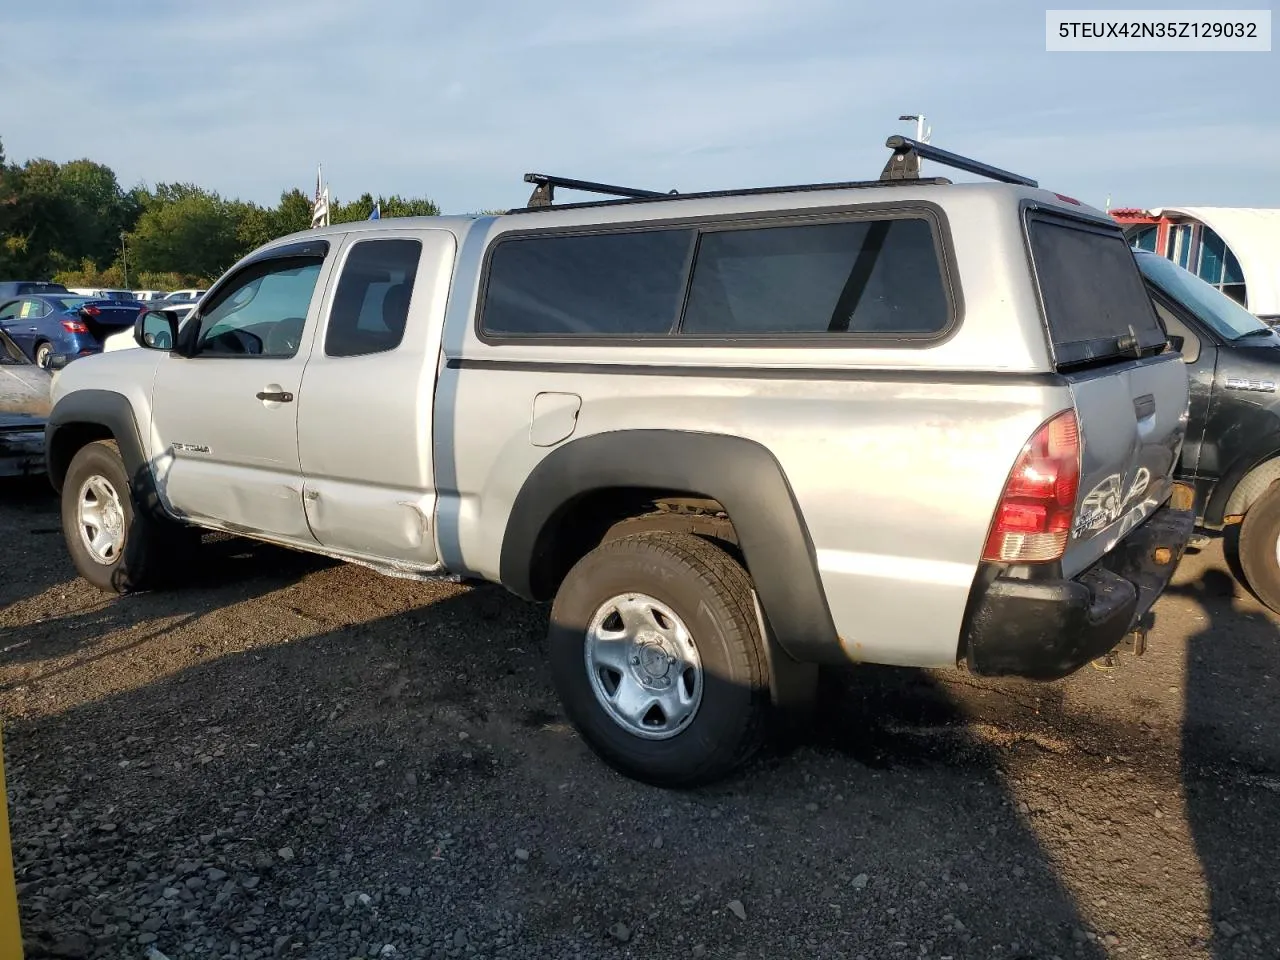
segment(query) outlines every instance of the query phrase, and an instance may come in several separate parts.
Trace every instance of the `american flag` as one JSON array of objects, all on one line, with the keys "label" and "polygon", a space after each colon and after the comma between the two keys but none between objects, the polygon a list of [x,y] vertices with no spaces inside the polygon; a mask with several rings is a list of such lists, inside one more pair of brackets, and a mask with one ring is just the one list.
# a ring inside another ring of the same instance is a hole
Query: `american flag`
[{"label": "american flag", "polygon": [[322,167],[318,164],[315,195],[313,203],[312,228],[329,225],[330,221],[329,200],[329,192],[327,186],[322,183]]}]

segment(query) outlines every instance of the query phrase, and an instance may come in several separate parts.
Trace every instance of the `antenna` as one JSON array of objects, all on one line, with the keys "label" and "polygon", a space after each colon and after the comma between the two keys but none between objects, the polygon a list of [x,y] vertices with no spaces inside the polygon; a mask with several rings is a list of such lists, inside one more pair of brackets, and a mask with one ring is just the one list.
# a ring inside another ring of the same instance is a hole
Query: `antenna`
[{"label": "antenna", "polygon": [[900,115],[898,119],[901,121],[914,121],[916,124],[916,134],[915,141],[926,144],[930,142],[931,128],[926,128],[925,123],[926,117],[922,114],[914,114],[910,115]]}]

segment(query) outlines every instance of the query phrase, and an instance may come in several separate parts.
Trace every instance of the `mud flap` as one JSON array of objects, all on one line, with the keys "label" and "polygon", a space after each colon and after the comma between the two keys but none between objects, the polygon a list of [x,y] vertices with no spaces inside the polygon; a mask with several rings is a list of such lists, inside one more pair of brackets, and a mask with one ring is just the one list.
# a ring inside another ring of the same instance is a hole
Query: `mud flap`
[{"label": "mud flap", "polygon": [[792,742],[812,725],[816,707],[819,667],[814,663],[802,663],[793,659],[778,643],[754,591],[753,603],[768,662],[771,703],[774,715],[775,732],[784,743]]}]

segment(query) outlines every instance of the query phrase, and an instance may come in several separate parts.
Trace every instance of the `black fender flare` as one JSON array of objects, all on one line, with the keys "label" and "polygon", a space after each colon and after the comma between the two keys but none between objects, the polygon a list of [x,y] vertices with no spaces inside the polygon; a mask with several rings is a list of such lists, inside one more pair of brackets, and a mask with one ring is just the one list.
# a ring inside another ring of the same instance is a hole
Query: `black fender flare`
[{"label": "black fender flare", "polygon": [[1227,508],[1241,485],[1255,470],[1280,457],[1280,433],[1269,433],[1254,440],[1246,451],[1237,456],[1215,486],[1208,499],[1204,512],[1204,522],[1213,525],[1220,525],[1227,515]]},{"label": "black fender flare", "polygon": [[521,487],[508,519],[501,550],[500,575],[504,587],[527,599],[539,599],[533,584],[533,569],[544,532],[566,506],[581,495],[610,488],[640,488],[681,492],[714,499],[724,507],[737,531],[739,546],[754,581],[759,601],[779,645],[796,661],[814,663],[846,663],[819,576],[815,549],[792,489],[779,462],[767,448],[755,441],[728,435],[677,430],[641,429],[598,433],[563,444],[539,462]]},{"label": "black fender flare", "polygon": [[87,389],[68,393],[56,402],[47,419],[45,430],[45,455],[47,475],[55,490],[61,492],[62,482],[72,459],[82,445],[83,434],[77,429],[86,425],[101,428],[115,440],[130,480],[136,508],[150,516],[168,517],[157,495],[153,471],[145,454],[135,414],[127,397],[112,390]]}]

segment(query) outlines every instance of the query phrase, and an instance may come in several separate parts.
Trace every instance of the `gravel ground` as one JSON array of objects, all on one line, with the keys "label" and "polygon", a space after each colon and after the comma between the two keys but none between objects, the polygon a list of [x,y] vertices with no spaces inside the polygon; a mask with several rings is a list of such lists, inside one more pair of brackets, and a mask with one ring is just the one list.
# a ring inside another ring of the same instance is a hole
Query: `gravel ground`
[{"label": "gravel ground", "polygon": [[110,599],[75,578],[59,534],[56,502],[40,483],[1,486],[0,687],[14,852],[27,957],[144,958],[149,948],[177,958],[627,957],[1280,958],[1280,638],[1275,619],[1231,581],[1217,545],[1188,558],[1159,607],[1148,653],[1047,685],[979,680],[961,673],[857,668],[826,678],[816,730],[792,750],[767,754],[731,782],[696,792],[664,792],[623,779],[594,758],[563,721],[547,675],[543,637],[546,612],[490,587],[418,584],[234,539],[207,541],[180,591]]}]

